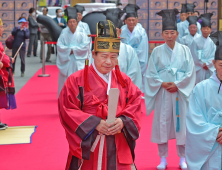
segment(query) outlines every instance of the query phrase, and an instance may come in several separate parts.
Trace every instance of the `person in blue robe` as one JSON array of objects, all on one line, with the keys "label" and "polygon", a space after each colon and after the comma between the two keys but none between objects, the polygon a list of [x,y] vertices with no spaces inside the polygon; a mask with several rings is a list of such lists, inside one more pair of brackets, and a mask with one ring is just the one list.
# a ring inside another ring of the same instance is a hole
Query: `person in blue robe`
[{"label": "person in blue robe", "polygon": [[181,169],[186,169],[187,167],[185,160],[185,147],[186,125],[185,120],[189,97],[191,92],[195,85],[195,68],[191,53],[188,47],[177,42],[176,40],[178,36],[176,20],[177,9],[173,9],[169,10],[163,10],[156,14],[162,16],[162,35],[166,43],[154,48],[150,57],[145,76],[145,97],[146,111],[147,115],[150,115],[154,109],[154,114],[152,127],[151,142],[158,143],[158,154],[161,158],[161,163],[157,167],[157,169],[162,170],[166,169],[167,163],[166,157],[168,157],[168,141],[171,139],[176,139],[177,153],[180,158],[180,162],[179,165]]},{"label": "person in blue robe", "polygon": [[[137,16],[136,9],[133,13],[131,10],[130,12],[131,8],[126,8],[126,13],[125,20],[126,26],[121,27],[121,33],[120,37],[122,38],[121,41],[122,42],[131,46],[136,52],[139,59],[141,70],[142,77],[144,75],[147,67],[149,51],[148,37],[146,31],[142,26],[142,25],[137,23]],[[144,88],[142,87],[142,93],[144,90]],[[143,83],[142,83],[142,86],[145,84]]]},{"label": "person in blue robe", "polygon": [[58,97],[59,95],[61,90],[67,78],[73,73],[84,68],[85,66],[85,60],[89,57],[90,49],[89,51],[90,43],[87,35],[81,32],[77,31],[77,14],[76,9],[72,7],[68,7],[67,9],[68,23],[68,28],[65,28],[60,35],[60,36],[57,42],[57,59],[56,63],[59,70],[59,77],[58,84],[59,82],[58,91]]},{"label": "person in blue robe", "polygon": [[196,72],[196,84],[202,81],[203,80],[208,79],[213,73],[215,69],[212,62],[214,58],[216,47],[214,43],[209,36],[211,32],[211,16],[214,14],[210,13],[206,13],[201,15],[202,22],[201,25],[202,36],[199,37],[193,40],[193,42],[190,47],[190,48],[193,58],[195,64]]},{"label": "person in blue robe", "polygon": [[[118,59],[120,71],[121,71],[128,75],[131,79],[134,84],[140,89],[141,89],[142,85],[142,77],[140,65],[138,57],[136,52],[131,46],[121,42],[120,45],[120,49]],[[114,24],[116,28],[117,33],[118,37],[121,33],[121,29],[120,29],[122,25],[121,21],[121,17],[122,11],[118,8],[110,8],[105,11],[102,13],[106,16],[106,20],[108,20],[112,21],[112,24]],[[93,60],[90,60],[90,64],[92,61]]]},{"label": "person in blue robe", "polygon": [[187,19],[187,20],[189,23],[189,34],[181,38],[180,43],[189,47],[189,49],[194,39],[201,36],[201,35],[197,33],[197,23],[198,17],[196,16],[189,16]]},{"label": "person in blue robe", "polygon": [[217,37],[217,48],[213,62],[213,64],[216,69],[211,77],[197,84],[191,94],[187,113],[186,122],[187,131],[186,140],[186,159],[189,170],[222,170],[222,159],[221,154],[222,156],[222,87],[221,89],[222,78],[222,32],[217,32],[212,36]]},{"label": "person in blue robe", "polygon": [[[189,34],[189,22],[186,20],[180,23],[178,23],[178,29],[179,35],[177,39],[177,42],[180,42],[180,39],[185,36]],[[193,16],[194,10],[194,9],[196,6],[192,3],[186,3],[186,9],[187,17],[192,16]],[[199,22],[195,23],[197,24],[197,32],[198,34],[202,34],[201,30],[201,26]]]}]

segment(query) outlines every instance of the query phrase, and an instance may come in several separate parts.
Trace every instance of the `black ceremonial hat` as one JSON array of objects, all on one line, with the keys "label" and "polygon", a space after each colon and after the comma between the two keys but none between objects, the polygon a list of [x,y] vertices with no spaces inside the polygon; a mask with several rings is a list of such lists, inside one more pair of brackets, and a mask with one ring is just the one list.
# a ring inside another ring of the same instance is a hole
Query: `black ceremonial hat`
[{"label": "black ceremonial hat", "polygon": [[67,7],[64,12],[65,12],[65,15],[68,16],[67,22],[69,19],[76,19],[77,21],[77,11],[75,7]]},{"label": "black ceremonial hat", "polygon": [[192,3],[187,3],[186,6],[186,12],[190,12],[194,13],[194,9],[196,6]]},{"label": "black ceremonial hat", "polygon": [[156,14],[160,15],[158,16],[162,16],[162,31],[167,30],[177,30],[177,20],[176,15],[180,12],[176,9],[168,9],[166,10],[162,10]]},{"label": "black ceremonial hat", "polygon": [[187,19],[188,23],[189,21],[189,26],[193,24],[197,25],[198,17],[196,16],[189,16]]},{"label": "black ceremonial hat", "polygon": [[85,10],[84,6],[80,5],[75,5],[74,7],[76,8],[77,12],[77,13],[81,13],[82,15],[83,11],[85,11]]},{"label": "black ceremonial hat", "polygon": [[213,13],[204,13],[206,14],[201,14],[200,17],[202,21],[201,23],[201,27],[208,27],[206,26],[211,27],[211,18],[213,15]]},{"label": "black ceremonial hat", "polygon": [[210,37],[217,47],[215,54],[215,58],[213,59],[218,60],[222,60],[222,31],[218,31],[210,35]]},{"label": "black ceremonial hat", "polygon": [[125,19],[129,18],[130,17],[136,17],[134,18],[138,17],[137,11],[141,8],[140,7],[134,4],[128,4],[124,7],[123,11],[126,13]]},{"label": "black ceremonial hat", "polygon": [[[215,56],[214,60],[216,61],[217,60],[222,60],[222,31],[217,31],[217,32],[210,35],[210,37],[213,41],[217,47],[216,49]],[[221,84],[222,84],[222,80],[220,80],[220,84],[219,88],[218,93],[220,92]]]},{"label": "black ceremonial hat", "polygon": [[182,4],[181,8],[181,12],[179,13],[186,13],[187,12],[186,9],[186,4]]},{"label": "black ceremonial hat", "polygon": [[106,20],[108,20],[112,21],[114,25],[118,28],[121,28],[122,24],[121,19],[120,21],[121,15],[122,14],[124,13],[121,9],[117,8],[109,8],[105,11],[103,11],[103,13],[106,17]]}]

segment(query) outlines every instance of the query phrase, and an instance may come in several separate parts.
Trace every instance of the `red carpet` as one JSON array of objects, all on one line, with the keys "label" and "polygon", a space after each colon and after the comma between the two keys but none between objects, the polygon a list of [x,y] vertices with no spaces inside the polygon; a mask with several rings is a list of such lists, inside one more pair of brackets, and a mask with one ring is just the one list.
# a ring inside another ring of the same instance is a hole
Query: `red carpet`
[{"label": "red carpet", "polygon": [[[40,69],[17,94],[16,97],[18,109],[9,111],[4,110],[0,110],[2,123],[6,123],[10,126],[18,126],[37,125],[36,132],[32,135],[32,144],[8,145],[4,145],[0,146],[0,169],[3,170],[64,170],[68,151],[68,145],[66,140],[64,131],[59,120],[57,108],[57,92],[58,82],[57,84],[58,76],[58,70],[56,66],[46,66],[46,73],[51,75],[48,77],[37,77],[38,74],[42,74]],[[159,159],[156,144],[150,142],[152,122],[152,115],[148,117],[143,114],[143,121],[141,133],[136,148],[136,163],[138,170],[155,170],[157,165],[159,164]],[[176,152],[175,140],[169,143],[169,151],[168,166],[167,170],[177,170],[179,162]],[[145,114],[145,106],[143,101],[143,111]]]}]

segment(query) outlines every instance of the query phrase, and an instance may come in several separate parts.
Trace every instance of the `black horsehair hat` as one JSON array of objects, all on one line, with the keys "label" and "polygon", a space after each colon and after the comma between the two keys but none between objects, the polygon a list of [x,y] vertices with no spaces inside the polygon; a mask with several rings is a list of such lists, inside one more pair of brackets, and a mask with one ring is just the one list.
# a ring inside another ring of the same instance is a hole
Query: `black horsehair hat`
[{"label": "black horsehair hat", "polygon": [[117,8],[109,8],[105,11],[103,11],[103,14],[106,16],[106,20],[108,20],[112,21],[114,25],[118,28],[121,28],[122,24],[121,20],[120,19],[123,13],[124,13],[121,9]]},{"label": "black horsehair hat", "polygon": [[[222,60],[222,31],[218,31],[210,35],[210,37],[217,47],[216,50],[214,59],[215,61],[218,60]],[[221,84],[222,84],[222,80],[220,80],[220,84],[219,88],[218,93],[220,92]]]},{"label": "black horsehair hat", "polygon": [[67,21],[71,19],[73,19],[77,20],[77,11],[75,7],[67,7],[64,12],[65,12],[65,15],[68,16],[68,17]]},{"label": "black horsehair hat", "polygon": [[177,30],[177,20],[176,16],[179,12],[176,8],[174,9],[161,10],[161,11],[157,13],[160,16],[162,16],[162,31],[167,30]]},{"label": "black horsehair hat", "polygon": [[197,25],[198,17],[196,16],[189,16],[187,19],[188,23],[189,21],[189,26],[193,24]]},{"label": "black horsehair hat", "polygon": [[181,12],[179,13],[186,13],[187,12],[186,9],[186,4],[180,4],[182,5],[181,8]]},{"label": "black horsehair hat", "polygon": [[75,5],[74,7],[76,8],[77,12],[78,13],[84,14],[83,13],[84,10],[85,12],[85,7],[81,5]]},{"label": "black horsehair hat", "polygon": [[140,7],[134,4],[127,4],[124,8],[123,10],[126,14],[125,19],[130,18],[128,17],[133,17],[137,18],[138,16],[137,12],[140,8]]},{"label": "black horsehair hat", "polygon": [[187,3],[186,6],[186,12],[190,12],[194,13],[194,8],[197,7],[193,4],[195,3]]},{"label": "black horsehair hat", "polygon": [[201,26],[202,27],[211,27],[211,18],[213,15],[213,13],[204,13],[206,14],[201,14],[200,17],[201,21],[202,19]]}]

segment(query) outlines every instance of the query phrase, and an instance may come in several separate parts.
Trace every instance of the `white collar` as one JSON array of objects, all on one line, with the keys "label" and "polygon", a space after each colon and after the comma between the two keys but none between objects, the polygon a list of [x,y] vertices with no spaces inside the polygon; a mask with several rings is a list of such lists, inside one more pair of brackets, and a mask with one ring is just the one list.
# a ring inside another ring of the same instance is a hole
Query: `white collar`
[{"label": "white collar", "polygon": [[167,48],[168,49],[172,52],[171,61],[171,63],[174,62],[175,53],[176,47],[177,42],[176,41],[173,49],[172,49],[166,44],[168,43],[165,43]]},{"label": "white collar", "polygon": [[134,33],[135,27],[134,28],[132,32],[128,29],[128,25],[127,28],[127,29],[129,36],[130,34],[130,39]]},{"label": "white collar", "polygon": [[97,69],[94,63],[94,62],[93,60],[92,65],[97,74],[108,84],[107,91],[107,95],[109,95],[109,91],[111,86],[111,79],[112,71],[111,71],[108,73],[106,74],[109,74],[109,80],[107,80],[105,76],[103,75],[105,74],[100,73]]}]

